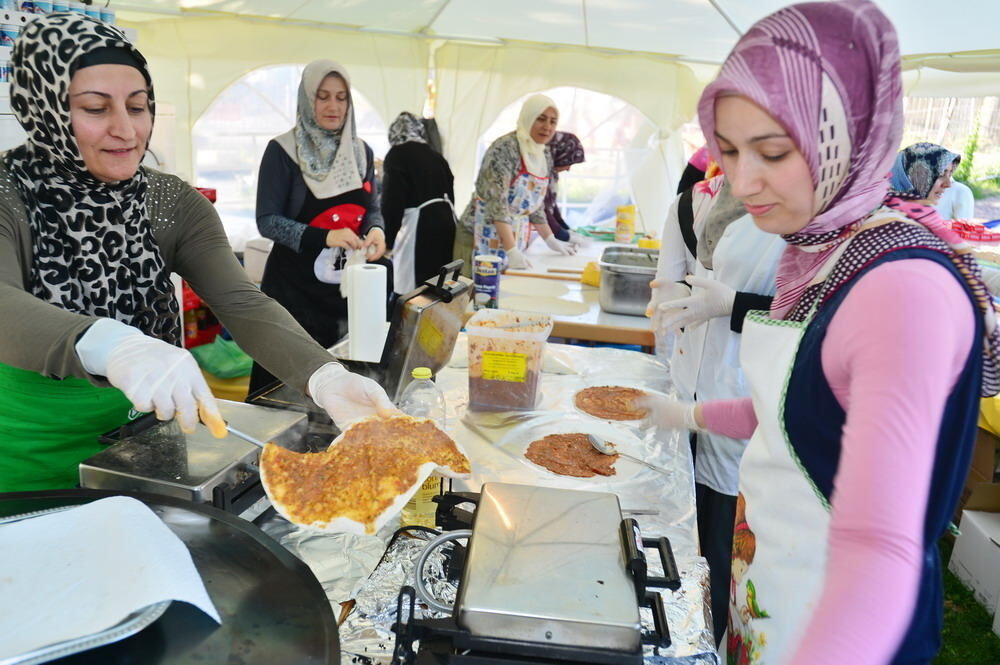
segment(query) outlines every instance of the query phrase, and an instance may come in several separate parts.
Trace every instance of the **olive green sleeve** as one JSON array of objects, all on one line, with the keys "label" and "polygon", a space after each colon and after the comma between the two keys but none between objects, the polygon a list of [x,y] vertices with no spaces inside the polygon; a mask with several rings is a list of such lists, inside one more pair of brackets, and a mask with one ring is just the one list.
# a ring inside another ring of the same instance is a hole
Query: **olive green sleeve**
[{"label": "olive green sleeve", "polygon": [[[0,196],[0,362],[18,368],[33,371],[52,378],[78,377],[88,379],[96,385],[108,385],[84,370],[75,350],[76,340],[98,318],[70,312],[37,298],[27,290],[31,266],[30,228],[27,222],[26,211],[9,183]],[[6,180],[5,172],[1,177]]]},{"label": "olive green sleeve", "polygon": [[305,391],[309,377],[320,366],[335,359],[311,338],[283,307],[260,291],[251,281],[235,257],[217,213],[209,201],[190,186],[182,185],[184,189],[176,200],[176,206],[169,216],[175,223],[162,239],[172,248],[166,253],[174,258],[171,269],[185,279],[230,332],[241,348],[271,373],[290,386]]}]

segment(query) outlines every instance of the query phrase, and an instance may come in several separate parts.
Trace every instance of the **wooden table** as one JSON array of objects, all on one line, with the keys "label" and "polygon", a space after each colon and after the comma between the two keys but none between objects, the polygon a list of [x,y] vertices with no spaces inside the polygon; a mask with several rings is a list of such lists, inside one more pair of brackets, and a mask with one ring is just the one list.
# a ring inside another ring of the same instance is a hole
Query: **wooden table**
[{"label": "wooden table", "polygon": [[[551,314],[554,322],[552,336],[570,340],[636,345],[652,350],[656,343],[650,320],[643,316],[633,316],[607,313],[601,309],[599,302],[599,289],[579,282],[576,275],[550,272],[550,269],[565,270],[582,270],[587,262],[599,260],[601,252],[612,243],[596,242],[584,248],[575,256],[557,256],[537,239],[529,248],[526,255],[533,265],[531,269],[519,272],[540,275],[536,277],[505,275],[501,277],[500,306]],[[575,309],[577,313],[552,312],[552,299],[565,303],[554,303]],[[551,277],[569,277],[565,281]]]}]

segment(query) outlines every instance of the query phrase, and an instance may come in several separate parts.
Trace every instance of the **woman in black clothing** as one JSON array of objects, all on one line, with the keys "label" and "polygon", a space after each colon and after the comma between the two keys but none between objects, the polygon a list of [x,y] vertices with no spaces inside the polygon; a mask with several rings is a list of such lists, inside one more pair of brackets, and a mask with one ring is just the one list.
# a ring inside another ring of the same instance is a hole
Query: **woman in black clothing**
[{"label": "woman in black clothing", "polygon": [[[275,241],[263,274],[261,290],[282,304],[318,343],[329,348],[347,332],[347,304],[340,292],[341,271],[350,252],[365,251],[370,262],[380,259],[385,251],[385,239],[374,172],[374,151],[357,136],[348,74],[343,67],[329,60],[316,60],[305,67],[298,94],[296,127],[268,142],[258,177],[257,224],[262,235]],[[257,364],[251,374],[250,392],[274,382],[273,377]]]},{"label": "woman in black clothing", "polygon": [[437,274],[440,267],[451,261],[455,231],[453,175],[445,158],[428,145],[425,127],[419,118],[408,112],[401,112],[389,128],[390,147],[383,164],[383,188],[381,207],[384,219],[388,245],[393,248],[394,290],[400,294],[410,291],[417,285]]}]

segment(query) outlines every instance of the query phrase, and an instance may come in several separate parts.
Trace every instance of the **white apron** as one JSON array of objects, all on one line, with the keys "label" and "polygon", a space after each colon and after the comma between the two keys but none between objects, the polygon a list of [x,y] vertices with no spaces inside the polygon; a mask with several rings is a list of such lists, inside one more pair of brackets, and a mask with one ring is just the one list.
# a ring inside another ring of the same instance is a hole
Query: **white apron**
[{"label": "white apron", "polygon": [[758,426],[743,455],[740,467],[740,491],[734,537],[730,608],[727,641],[727,663],[751,665],[777,665],[795,647],[816,605],[823,581],[830,519],[829,506],[799,464],[783,428],[784,394],[802,335],[808,323],[769,319],[766,312],[752,312],[747,316],[743,328],[740,360],[750,386]]},{"label": "white apron", "polygon": [[[515,240],[515,247],[522,252],[526,250],[529,237],[530,215],[543,206],[549,178],[536,175],[527,171],[522,160],[520,169],[511,182],[507,192],[507,206],[510,221]],[[493,220],[486,219],[486,206],[484,201],[478,197],[474,197],[474,234],[473,255],[495,255],[501,258],[502,269],[506,269],[508,262],[507,255]]]},{"label": "white apron", "polygon": [[408,293],[416,288],[415,279],[415,249],[417,230],[421,210],[429,205],[441,202],[447,203],[451,209],[454,220],[455,212],[452,202],[446,197],[439,197],[425,201],[418,206],[404,209],[400,229],[396,237],[392,257],[394,279],[393,290],[400,295]]}]

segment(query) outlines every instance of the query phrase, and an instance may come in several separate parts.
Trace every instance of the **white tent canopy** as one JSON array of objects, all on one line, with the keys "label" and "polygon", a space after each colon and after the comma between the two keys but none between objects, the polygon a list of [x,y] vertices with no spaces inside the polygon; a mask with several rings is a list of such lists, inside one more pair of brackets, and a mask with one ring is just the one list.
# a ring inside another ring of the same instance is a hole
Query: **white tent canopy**
[{"label": "white tent canopy", "polygon": [[[631,183],[640,207],[654,220],[664,214],[663,182],[675,179],[682,164],[678,128],[693,117],[698,94],[736,40],[755,20],[790,2],[780,0],[268,0],[129,0],[115,4],[121,23],[137,29],[139,49],[151,60],[158,97],[176,107],[177,169],[182,175],[192,175],[191,127],[219,94],[246,73],[265,65],[303,63],[323,56],[345,63],[353,81],[387,122],[403,109],[419,112],[426,107],[438,118],[446,144],[446,154],[456,174],[456,195],[462,205],[475,175],[476,142],[505,106],[527,93],[570,85],[615,96],[631,103],[660,129],[649,150],[659,158],[646,161]],[[925,0],[875,0],[898,26],[908,93],[935,96],[980,96],[1000,94],[1000,49],[996,49],[995,26],[1000,25],[1000,0],[956,0],[944,6]]]}]

